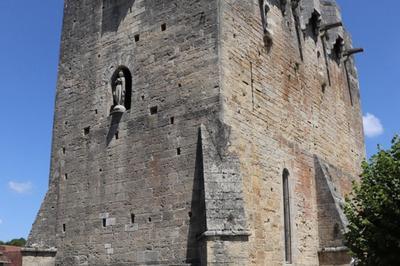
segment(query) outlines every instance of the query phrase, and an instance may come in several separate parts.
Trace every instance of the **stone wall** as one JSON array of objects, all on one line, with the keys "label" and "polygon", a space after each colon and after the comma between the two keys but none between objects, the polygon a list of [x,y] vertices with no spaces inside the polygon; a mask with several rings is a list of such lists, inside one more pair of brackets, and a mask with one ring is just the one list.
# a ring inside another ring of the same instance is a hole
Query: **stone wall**
[{"label": "stone wall", "polygon": [[20,247],[12,246],[0,245],[0,265],[15,266],[22,266],[22,260],[21,249]]},{"label": "stone wall", "polygon": [[51,249],[29,248],[23,248],[21,249],[22,259],[22,266],[54,266],[56,265],[55,260],[55,256],[57,252],[57,250],[53,248]]},{"label": "stone wall", "polygon": [[[216,120],[219,108],[219,78],[217,50],[217,23],[216,0],[160,1],[155,0],[117,1],[72,1],[66,1],[54,125],[50,188],[30,235],[28,244],[32,246],[57,246],[57,264],[62,265],[118,265],[173,264],[200,263],[200,258],[197,237],[202,231],[197,195],[199,191],[196,168],[197,143],[200,126]],[[121,116],[109,114],[112,103],[110,79],[116,69],[122,65],[128,68],[132,75],[132,108]]]},{"label": "stone wall", "polygon": [[[319,187],[316,182],[317,172],[314,162],[315,155],[341,170],[344,174],[334,181],[342,197],[351,190],[351,181],[359,175],[361,162],[365,155],[364,148],[358,82],[350,83],[353,100],[351,104],[344,63],[334,57],[333,46],[339,35],[348,41],[344,44],[350,47],[349,38],[343,27],[328,32],[330,39],[325,41],[325,53],[321,37],[314,33],[311,9],[321,16],[321,24],[342,21],[335,1],[301,1],[301,8],[291,8],[291,1],[265,1],[268,12],[266,16],[267,28],[263,30],[260,1],[239,1],[225,0],[220,2],[221,40],[220,56],[222,97],[223,108],[222,112],[223,122],[232,128],[229,151],[239,157],[244,184],[245,202],[251,234],[249,240],[249,265],[281,265],[285,263],[285,250],[283,212],[282,173],[285,168],[289,170],[292,249],[292,262],[296,265],[319,265],[318,251],[321,247],[319,225],[317,197]],[[349,64],[352,73],[356,78],[356,71],[353,65]],[[271,47],[265,41],[266,37],[271,39]],[[332,219],[329,229],[335,227]],[[295,13],[300,18],[296,24]],[[310,4],[312,9],[303,7]]]},{"label": "stone wall", "polygon": [[[351,181],[358,175],[364,151],[358,81],[353,57],[344,63],[340,48],[347,49],[351,47],[350,37],[343,28],[336,28],[321,36],[316,29],[322,24],[342,20],[334,0],[303,0],[296,6],[296,1],[222,0],[128,0],[78,1],[66,0],[53,135],[53,144],[49,190],[30,234],[28,244],[33,247],[57,247],[56,263],[60,265],[285,265],[285,229],[291,238],[291,262],[295,265],[343,264],[344,257],[340,235],[335,235],[336,225],[328,221],[341,222],[340,198],[351,190]],[[121,66],[131,79],[130,108],[123,114],[110,114],[113,103],[111,78]],[[285,168],[289,174],[290,230],[284,226],[282,176]],[[334,171],[326,175],[326,166]],[[331,211],[321,212],[325,205]]]},{"label": "stone wall", "polygon": [[22,265],[25,266],[55,266],[55,258],[47,257],[42,257],[28,256],[24,256],[23,259]]}]

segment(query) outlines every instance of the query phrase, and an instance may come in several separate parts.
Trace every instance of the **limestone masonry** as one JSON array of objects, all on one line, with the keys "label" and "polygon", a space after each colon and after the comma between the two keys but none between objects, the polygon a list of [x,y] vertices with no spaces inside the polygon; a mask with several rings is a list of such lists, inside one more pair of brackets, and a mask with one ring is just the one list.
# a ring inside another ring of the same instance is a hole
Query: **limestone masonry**
[{"label": "limestone masonry", "polygon": [[344,246],[342,233],[347,222],[343,212],[343,198],[351,189],[351,183],[359,174],[361,161],[365,156],[358,80],[353,55],[362,50],[352,48],[350,36],[343,27],[340,11],[334,0],[65,0],[64,19],[54,122],[51,167],[48,191],[31,231],[28,242],[29,259],[26,265],[301,265],[348,265],[352,262]]}]

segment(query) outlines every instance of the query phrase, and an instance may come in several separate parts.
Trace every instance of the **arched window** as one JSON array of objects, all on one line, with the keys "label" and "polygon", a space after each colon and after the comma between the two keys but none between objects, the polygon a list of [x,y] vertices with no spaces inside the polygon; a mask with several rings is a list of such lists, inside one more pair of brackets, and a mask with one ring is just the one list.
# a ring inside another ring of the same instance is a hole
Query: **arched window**
[{"label": "arched window", "polygon": [[125,66],[121,66],[116,69],[111,78],[111,85],[113,100],[113,104],[111,107],[111,112],[123,112],[127,110],[131,109],[132,87],[132,75],[129,69]]},{"label": "arched window", "polygon": [[284,168],[282,177],[283,189],[283,196],[284,218],[284,225],[285,247],[285,257],[286,263],[292,263],[292,250],[291,229],[291,225],[290,204],[289,179],[290,174],[288,170],[288,169]]}]

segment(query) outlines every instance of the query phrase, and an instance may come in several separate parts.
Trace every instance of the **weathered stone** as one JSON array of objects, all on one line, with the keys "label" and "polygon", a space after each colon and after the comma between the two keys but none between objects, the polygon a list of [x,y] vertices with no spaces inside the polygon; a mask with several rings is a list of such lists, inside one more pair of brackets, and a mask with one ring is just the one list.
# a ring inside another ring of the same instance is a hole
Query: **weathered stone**
[{"label": "weathered stone", "polygon": [[[282,265],[287,262],[303,266],[347,264],[349,260],[344,251],[341,231],[346,227],[340,207],[341,200],[351,189],[351,183],[360,171],[360,163],[365,156],[357,74],[353,58],[339,58],[334,44],[343,41],[343,51],[352,49],[350,35],[340,26],[319,34],[320,23],[326,25],[342,21],[335,0],[283,1],[235,0],[126,0],[80,1],[66,0],[55,113],[49,189],[28,239],[28,245],[43,248],[57,247],[56,265]],[[288,171],[288,210],[284,211],[283,169]],[[116,105],[124,106],[125,112],[112,112]]]}]

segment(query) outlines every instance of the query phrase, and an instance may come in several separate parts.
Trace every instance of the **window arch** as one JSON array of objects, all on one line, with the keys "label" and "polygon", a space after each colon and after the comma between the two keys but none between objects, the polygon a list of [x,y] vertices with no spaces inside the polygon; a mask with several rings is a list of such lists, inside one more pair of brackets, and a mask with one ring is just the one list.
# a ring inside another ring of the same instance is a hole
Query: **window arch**
[{"label": "window arch", "polygon": [[282,177],[283,191],[283,198],[284,220],[284,225],[285,247],[285,259],[286,263],[292,263],[292,246],[291,225],[290,200],[290,195],[289,178],[290,174],[289,170],[285,168],[283,171]]}]

